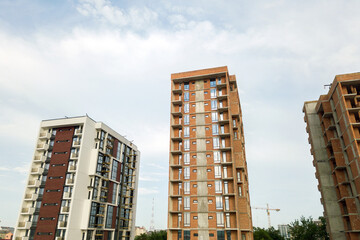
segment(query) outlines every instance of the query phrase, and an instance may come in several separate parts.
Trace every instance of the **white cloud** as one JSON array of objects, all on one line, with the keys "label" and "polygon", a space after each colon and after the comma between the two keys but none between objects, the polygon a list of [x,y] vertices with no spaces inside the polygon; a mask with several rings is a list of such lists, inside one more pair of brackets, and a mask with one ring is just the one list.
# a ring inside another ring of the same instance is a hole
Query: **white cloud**
[{"label": "white cloud", "polygon": [[143,188],[139,188],[138,190],[138,194],[141,195],[151,195],[159,193],[159,190],[155,189]]}]

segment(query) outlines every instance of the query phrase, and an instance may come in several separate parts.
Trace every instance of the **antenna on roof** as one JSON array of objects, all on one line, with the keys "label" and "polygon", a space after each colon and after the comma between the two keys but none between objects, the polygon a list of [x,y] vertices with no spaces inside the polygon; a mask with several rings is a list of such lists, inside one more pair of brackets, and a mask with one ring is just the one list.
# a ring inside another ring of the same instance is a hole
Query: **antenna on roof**
[{"label": "antenna on roof", "polygon": [[326,84],[324,85],[324,89],[327,87],[330,89],[332,85],[332,83],[328,84]]}]

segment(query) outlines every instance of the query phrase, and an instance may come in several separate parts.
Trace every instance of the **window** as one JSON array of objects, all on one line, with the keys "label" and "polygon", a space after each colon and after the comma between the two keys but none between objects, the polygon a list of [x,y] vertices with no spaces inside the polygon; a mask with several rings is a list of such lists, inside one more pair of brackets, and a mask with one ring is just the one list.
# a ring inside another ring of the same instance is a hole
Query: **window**
[{"label": "window", "polygon": [[113,160],[112,171],[111,175],[111,179],[116,181],[118,168],[119,164],[119,162],[115,160]]},{"label": "window", "polygon": [[184,127],[184,137],[189,137],[189,129],[190,131],[189,127]]},{"label": "window", "polygon": [[228,176],[227,171],[227,167],[224,166],[223,169],[223,178],[227,178]]},{"label": "window", "polygon": [[224,134],[225,133],[225,129],[224,125],[221,125],[220,129],[221,127],[221,133]]},{"label": "window", "polygon": [[190,179],[190,167],[185,167],[184,170],[184,179]]},{"label": "window", "polygon": [[[227,236],[227,240],[231,240],[231,231],[227,230],[226,233]],[[229,227],[230,229],[230,225],[229,223]]]},{"label": "window", "polygon": [[234,135],[234,139],[237,139],[237,132],[235,130]]},{"label": "window", "polygon": [[[197,216],[193,216],[193,218],[194,220],[197,220],[198,218]],[[194,233],[194,236],[197,236],[197,234],[196,233]],[[196,234],[196,235],[195,235]]]},{"label": "window", "polygon": [[184,194],[190,194],[190,182],[184,182]]},{"label": "window", "polygon": [[[230,228],[230,214],[228,213],[226,213],[226,227],[229,228]],[[227,234],[228,236],[228,240],[229,238],[229,234]],[[230,238],[231,240],[231,235]]]},{"label": "window", "polygon": [[189,118],[190,120],[189,116],[190,115],[184,115],[184,125],[189,125]]},{"label": "window", "polygon": [[221,178],[221,166],[214,166],[215,176],[215,178]]},{"label": "window", "polygon": [[192,172],[196,173],[197,171],[197,169],[193,169]]},{"label": "window", "polygon": [[[184,212],[184,226],[190,226],[190,213],[188,212]],[[190,231],[187,232],[189,232],[189,238],[186,238],[186,233],[187,231],[184,231],[184,240],[186,239],[190,240]]]},{"label": "window", "polygon": [[[178,215],[178,227],[182,226],[181,225],[182,218],[182,214],[180,212]],[[181,232],[181,231],[180,230],[180,232]]]},{"label": "window", "polygon": [[195,145],[196,145],[196,141],[193,141],[192,144]]},{"label": "window", "polygon": [[233,119],[233,127],[236,127],[236,121],[237,120]]},{"label": "window", "polygon": [[189,90],[189,83],[184,83],[184,90]]},{"label": "window", "polygon": [[216,110],[217,108],[217,100],[212,100],[211,103],[211,110]]},{"label": "window", "polygon": [[190,210],[190,197],[184,197],[184,210]]},{"label": "window", "polygon": [[221,77],[218,77],[218,84],[221,84]]},{"label": "window", "polygon": [[178,199],[178,211],[181,211],[182,199],[180,196]]},{"label": "window", "polygon": [[212,112],[211,114],[212,118],[212,122],[218,122],[218,116],[216,112]]},{"label": "window", "polygon": [[228,211],[229,211],[229,197],[225,197],[225,210]]},{"label": "window", "polygon": [[240,171],[237,171],[237,181],[240,182],[241,182],[241,175]]},{"label": "window", "polygon": [[213,216],[208,216],[208,219],[213,219]]},{"label": "window", "polygon": [[211,89],[211,98],[216,98],[217,93],[216,95],[216,89]]},{"label": "window", "polygon": [[185,151],[189,151],[190,149],[190,140],[189,139],[185,139],[184,142],[184,149]]},{"label": "window", "polygon": [[196,94],[194,93],[190,94],[193,96]]},{"label": "window", "polygon": [[213,201],[212,199],[209,199],[208,202],[209,203],[211,204]]},{"label": "window", "polygon": [[189,103],[185,103],[184,106],[184,113],[189,113]]},{"label": "window", "polygon": [[215,149],[219,149],[220,147],[220,142],[219,137],[214,137],[213,140],[213,148]]},{"label": "window", "polygon": [[215,87],[216,86],[216,82],[215,79],[211,79],[210,82],[210,87]]},{"label": "window", "polygon": [[226,152],[223,152],[222,155],[222,161],[224,162],[228,161],[226,159]]},{"label": "window", "polygon": [[226,181],[224,181],[224,193],[226,194],[230,193],[228,191],[228,182]]},{"label": "window", "polygon": [[184,153],[184,164],[186,165],[190,164],[190,153]]},{"label": "window", "polygon": [[182,235],[181,237],[182,234],[182,231],[180,230],[178,230],[178,240],[181,240]]},{"label": "window", "polygon": [[244,234],[242,234],[242,240],[246,240],[246,235]]},{"label": "window", "polygon": [[114,207],[112,206],[108,206],[107,209],[106,224],[106,228],[111,228],[112,226],[113,210]]},{"label": "window", "polygon": [[223,207],[222,196],[216,196],[216,209],[222,209]]},{"label": "window", "polygon": [[214,135],[218,135],[219,133],[219,128],[217,124],[213,124],[212,127],[212,134]]},{"label": "window", "polygon": [[195,114],[193,117],[192,115],[192,119],[195,119],[196,118]]},{"label": "window", "polygon": [[184,95],[184,101],[189,101],[189,92],[185,92]]},{"label": "window", "polygon": [[216,214],[217,222],[217,226],[224,226],[224,220],[223,213],[221,212],[217,212]]},{"label": "window", "polygon": [[214,163],[220,163],[220,152],[219,151],[215,151],[213,152],[214,156]]},{"label": "window", "polygon": [[193,184],[193,188],[197,188],[197,184]]},{"label": "window", "polygon": [[225,235],[224,231],[217,231],[217,240],[225,240]]},{"label": "window", "polygon": [[215,193],[222,193],[222,186],[221,181],[217,180],[215,182]]}]

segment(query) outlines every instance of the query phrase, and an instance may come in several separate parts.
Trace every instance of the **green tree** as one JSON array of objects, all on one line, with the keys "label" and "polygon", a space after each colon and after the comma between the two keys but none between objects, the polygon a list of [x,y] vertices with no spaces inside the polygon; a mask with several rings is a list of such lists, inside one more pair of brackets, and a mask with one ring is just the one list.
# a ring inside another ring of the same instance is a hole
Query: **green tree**
[{"label": "green tree", "polygon": [[159,230],[161,231],[156,231],[146,234],[145,233],[135,237],[135,240],[166,240],[167,238],[167,232],[164,230]]},{"label": "green tree", "polygon": [[280,232],[272,227],[268,229],[260,228],[256,227],[255,226],[253,236],[254,234],[254,240],[284,240],[284,239],[280,234]]},{"label": "green tree", "polygon": [[320,218],[321,222],[322,223],[318,225],[313,221],[314,220],[310,217],[306,219],[303,215],[300,219],[301,220],[296,220],[290,224],[289,228],[292,239],[297,240],[324,240],[329,239],[326,230],[326,223],[324,218]]}]

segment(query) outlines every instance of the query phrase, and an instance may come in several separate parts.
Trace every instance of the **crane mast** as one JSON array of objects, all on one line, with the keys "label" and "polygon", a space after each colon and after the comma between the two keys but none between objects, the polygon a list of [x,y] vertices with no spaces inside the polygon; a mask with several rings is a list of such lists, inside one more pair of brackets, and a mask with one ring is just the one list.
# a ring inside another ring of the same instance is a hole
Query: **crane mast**
[{"label": "crane mast", "polygon": [[277,212],[281,210],[279,209],[273,209],[269,208],[269,204],[268,203],[266,208],[262,207],[252,207],[255,209],[267,210],[266,211],[268,219],[268,228],[272,227],[271,226],[271,225],[270,211],[277,211]]}]

